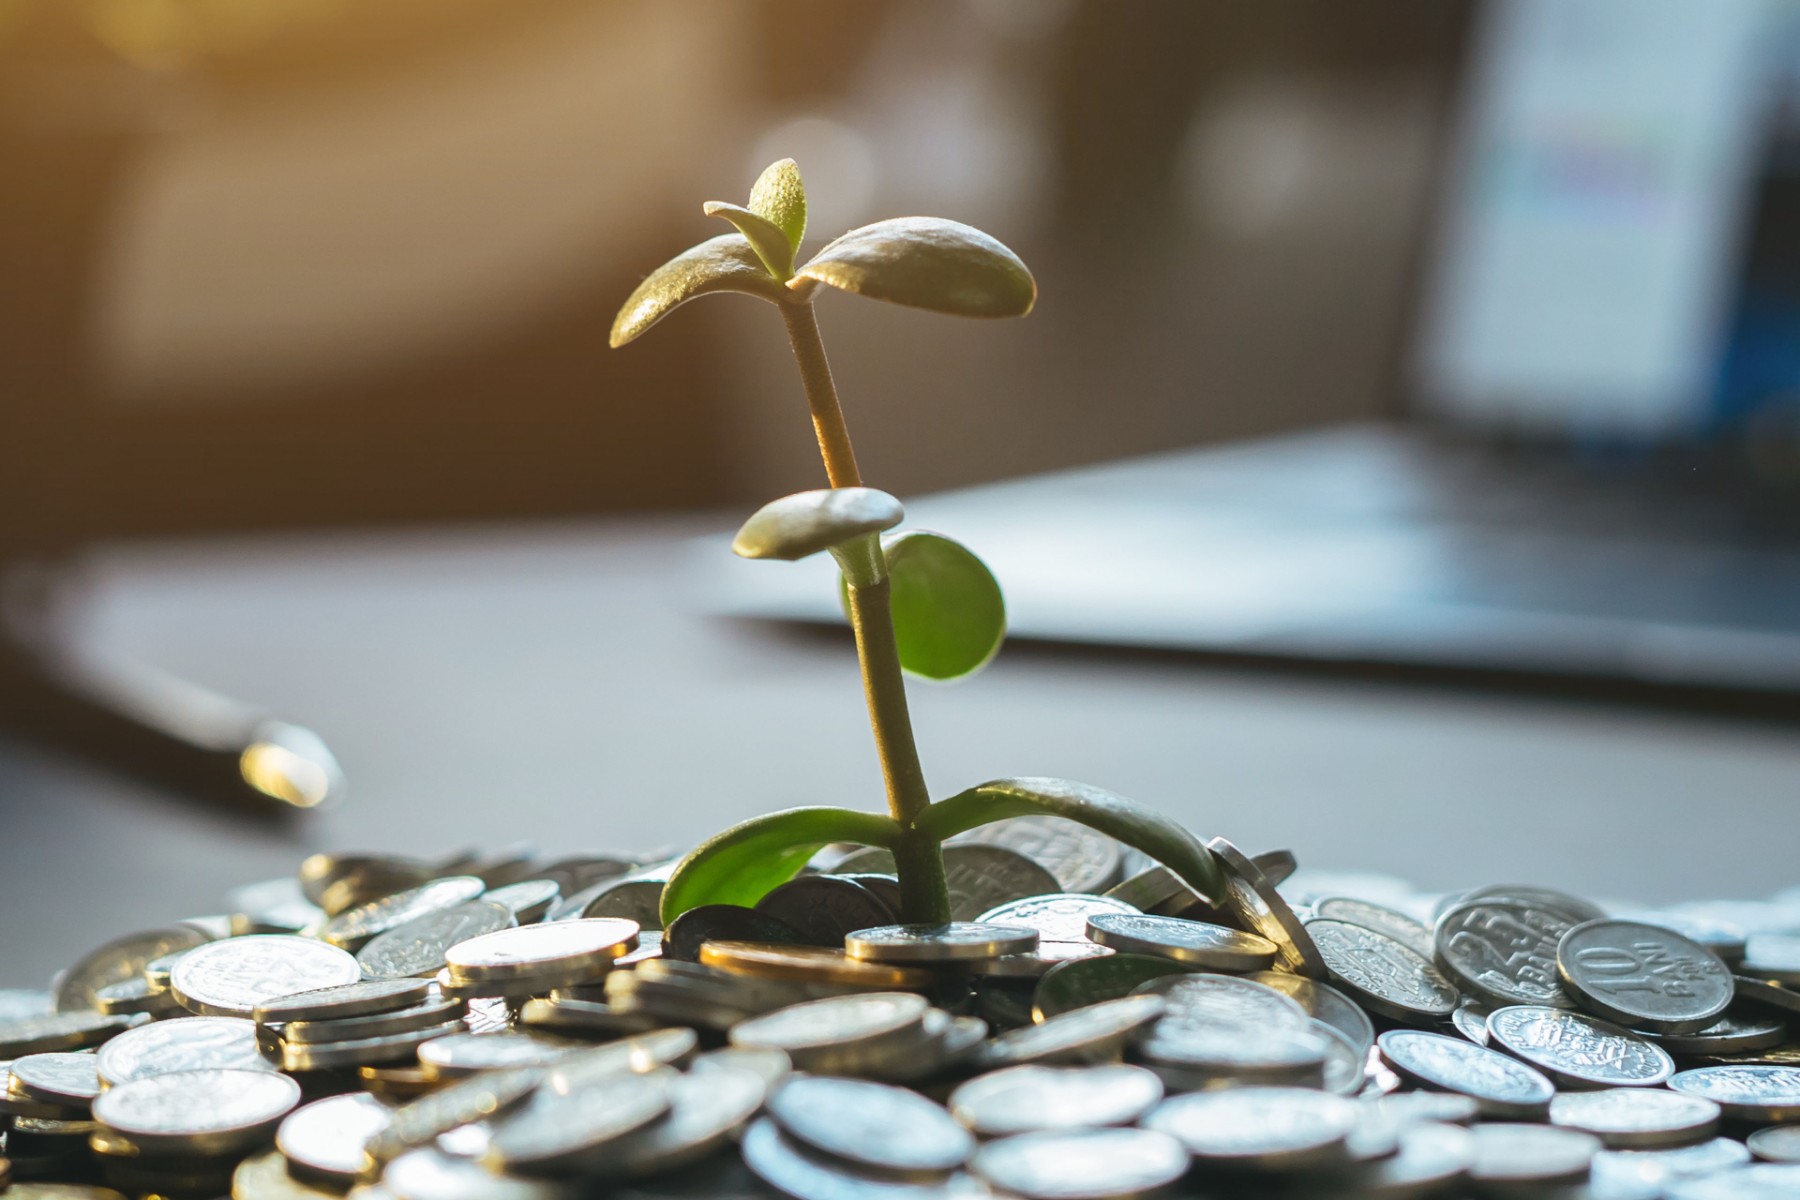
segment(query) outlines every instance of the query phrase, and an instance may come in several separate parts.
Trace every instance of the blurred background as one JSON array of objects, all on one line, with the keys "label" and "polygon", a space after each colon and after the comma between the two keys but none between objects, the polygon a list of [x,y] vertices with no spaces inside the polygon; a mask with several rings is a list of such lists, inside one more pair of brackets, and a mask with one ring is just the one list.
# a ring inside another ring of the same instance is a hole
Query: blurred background
[{"label": "blurred background", "polygon": [[[9,719],[23,729],[50,703],[37,685],[86,638],[173,674],[147,684],[116,664],[100,689],[142,717],[194,680],[253,707],[191,697],[231,758],[250,735],[310,762],[304,729],[267,733],[266,710],[319,729],[354,783],[357,803],[297,830],[196,818],[165,792],[133,809],[115,778],[0,734],[0,801],[19,825],[1,875],[20,899],[77,855],[40,852],[80,829],[93,864],[193,903],[321,844],[486,840],[483,814],[504,799],[520,835],[676,844],[767,803],[837,801],[843,770],[872,772],[852,692],[812,687],[810,656],[847,670],[839,644],[689,617],[710,610],[816,618],[814,602],[697,575],[662,548],[724,530],[765,499],[824,481],[776,314],[746,299],[705,300],[616,353],[605,332],[635,282],[678,250],[721,231],[699,203],[740,199],[768,161],[796,157],[811,198],[810,250],[847,227],[912,212],[949,216],[994,233],[1033,266],[1042,298],[1026,321],[967,322],[826,294],[818,308],[866,478],[971,536],[1011,589],[1016,633],[1133,652],[1010,652],[966,701],[924,692],[919,726],[954,770],[1081,774],[1199,815],[1191,765],[1214,761],[1226,803],[1254,812],[1247,841],[1318,838],[1341,854],[1460,876],[1519,842],[1453,853],[1456,804],[1505,803],[1519,787],[1576,831],[1534,877],[1550,883],[1602,860],[1623,797],[1674,826],[1701,795],[1730,794],[1746,832],[1782,814],[1800,777],[1792,735],[1800,649],[1800,7],[1777,0],[1269,0],[1255,5],[1156,0],[0,0],[0,548],[16,645]],[[715,804],[669,775],[674,723],[729,761],[759,753],[748,709],[819,720],[846,746]],[[1411,841],[1319,823],[1359,804],[1434,824]],[[1103,492],[1109,515],[1047,528],[1009,520]],[[216,865],[181,881],[153,858],[197,844]],[[1624,890],[1635,876],[1608,858],[1596,885]],[[309,804],[334,782],[275,786]]]}]

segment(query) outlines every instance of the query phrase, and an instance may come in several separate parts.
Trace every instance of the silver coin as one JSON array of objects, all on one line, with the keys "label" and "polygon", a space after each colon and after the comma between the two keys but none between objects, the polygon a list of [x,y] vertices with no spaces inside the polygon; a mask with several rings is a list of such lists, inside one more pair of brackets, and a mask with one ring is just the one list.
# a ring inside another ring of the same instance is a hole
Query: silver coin
[{"label": "silver coin", "polygon": [[543,1087],[526,1103],[504,1117],[493,1132],[488,1158],[507,1170],[531,1174],[562,1173],[584,1169],[609,1151],[611,1144],[660,1118],[669,1109],[674,1072],[660,1067],[647,1072],[622,1071],[595,1078],[567,1092]]},{"label": "silver coin", "polygon": [[1392,937],[1365,926],[1329,919],[1315,919],[1306,926],[1333,980],[1377,1014],[1402,1022],[1417,1023],[1446,1019],[1454,1012],[1461,995],[1433,964]]},{"label": "silver coin", "polygon": [[1354,1096],[1359,1093],[1365,1081],[1367,1056],[1350,1037],[1330,1024],[1314,1019],[1311,1024],[1313,1032],[1324,1040],[1326,1048],[1323,1076],[1323,1090],[1339,1095]]},{"label": "silver coin", "polygon": [[1206,973],[1187,973],[1148,980],[1137,989],[1137,994],[1157,995],[1166,1001],[1166,1009],[1158,1023],[1157,1033],[1167,1033],[1177,1028],[1189,1028],[1204,1033],[1223,1031],[1228,1034],[1250,1028],[1305,1030],[1310,1019],[1304,1008],[1291,997],[1268,986],[1237,977]]},{"label": "silver coin", "polygon": [[1394,1129],[1394,1153],[1360,1164],[1343,1177],[1343,1186],[1359,1196],[1394,1197],[1436,1194],[1463,1177],[1474,1163],[1475,1142],[1469,1130],[1454,1125],[1434,1122],[1414,1122]]},{"label": "silver coin", "polygon": [[1735,996],[1737,1000],[1763,1010],[1774,1011],[1783,1015],[1800,1014],[1800,990],[1790,989],[1778,983],[1740,975],[1734,977]]},{"label": "silver coin", "polygon": [[1495,901],[1522,905],[1561,914],[1571,926],[1587,921],[1599,919],[1608,915],[1603,909],[1586,899],[1559,890],[1532,885],[1505,884],[1481,887],[1462,894],[1456,906],[1474,903]]},{"label": "silver coin", "polygon": [[420,1030],[459,1020],[466,1011],[466,1001],[435,996],[420,1004],[392,1011],[323,1020],[293,1020],[281,1026],[280,1037],[287,1043],[319,1043],[381,1037]]},{"label": "silver coin", "polygon": [[185,1017],[151,1023],[124,1033],[101,1048],[96,1057],[96,1069],[102,1084],[110,1087],[166,1074],[206,1069],[275,1071],[275,1067],[260,1054],[255,1023],[243,1018],[213,1017]]},{"label": "silver coin", "polygon": [[1553,1078],[1576,1087],[1644,1087],[1666,1082],[1674,1072],[1674,1063],[1666,1051],[1629,1031],[1585,1014],[1542,1006],[1518,1005],[1496,1009],[1488,1018],[1491,1044],[1538,1067]]},{"label": "silver coin", "polygon": [[1721,1116],[1719,1105],[1705,1098],[1657,1089],[1612,1088],[1559,1094],[1551,1101],[1550,1123],[1595,1135],[1610,1149],[1638,1149],[1685,1145],[1706,1140],[1716,1134]]},{"label": "silver coin", "polygon": [[353,953],[374,936],[402,925],[420,916],[475,899],[486,889],[483,880],[470,875],[453,875],[432,880],[422,885],[370,901],[339,913],[331,918],[319,929],[318,937]]},{"label": "silver coin", "polygon": [[823,1155],[810,1151],[785,1135],[770,1117],[751,1122],[744,1132],[739,1148],[744,1163],[754,1174],[782,1194],[800,1200],[971,1200],[988,1195],[986,1189],[958,1174],[947,1180],[916,1183],[864,1176]]},{"label": "silver coin", "polygon": [[421,1066],[441,1077],[452,1077],[499,1069],[550,1065],[580,1049],[580,1044],[530,1034],[503,1032],[491,1034],[454,1033],[425,1042],[418,1047],[418,1059]]},{"label": "silver coin", "polygon": [[51,1052],[24,1056],[10,1063],[11,1089],[38,1100],[72,1106],[90,1105],[100,1090],[96,1055],[86,1053]]},{"label": "silver coin", "polygon": [[1191,1093],[1167,1099],[1142,1121],[1144,1127],[1175,1136],[1196,1158],[1243,1167],[1294,1169],[1338,1158],[1359,1117],[1356,1103],[1342,1097],[1299,1088],[1242,1087],[1216,1092]]},{"label": "silver coin", "polygon": [[517,1024],[522,1030],[596,1038],[620,1037],[656,1028],[658,1023],[653,1016],[620,1010],[606,1003],[547,997],[528,1000],[518,1011]]},{"label": "silver coin", "polygon": [[1134,995],[1066,1012],[1031,1026],[1008,1032],[983,1044],[974,1060],[982,1070],[1029,1063],[1092,1063],[1116,1060],[1127,1040],[1159,1018],[1168,1008],[1163,997]]},{"label": "silver coin", "polygon": [[766,1088],[772,1089],[792,1074],[792,1062],[784,1052],[768,1048],[728,1047],[707,1051],[696,1056],[690,1065],[690,1071],[707,1071],[720,1068],[748,1071],[763,1080]]},{"label": "silver coin", "polygon": [[1443,915],[1437,924],[1435,938],[1437,964],[1451,981],[1484,1003],[1494,1006],[1525,1004],[1566,1006],[1570,1003],[1562,990],[1555,953],[1560,937],[1576,924],[1557,912],[1520,903],[1495,900],[1461,904]]},{"label": "silver coin", "polygon": [[663,1119],[614,1141],[595,1170],[608,1175],[640,1176],[672,1170],[704,1156],[723,1146],[742,1125],[757,1113],[771,1085],[760,1072],[741,1064],[749,1061],[752,1051],[717,1051],[712,1054],[743,1056],[734,1058],[696,1059],[692,1073],[672,1077],[669,1114]]},{"label": "silver coin", "polygon": [[1382,1114],[1402,1127],[1422,1123],[1469,1125],[1477,1118],[1480,1106],[1473,1097],[1457,1093],[1420,1090],[1381,1096],[1373,1102]]},{"label": "silver coin", "polygon": [[850,1044],[866,1047],[871,1042],[904,1042],[922,1026],[929,1005],[923,997],[908,993],[868,993],[803,1002],[739,1023],[730,1032],[731,1045],[779,1049],[789,1054],[798,1066],[826,1051]]},{"label": "silver coin", "polygon": [[1120,1200],[1157,1194],[1187,1173],[1190,1154],[1176,1138],[1144,1128],[1054,1129],[1008,1136],[983,1146],[972,1162],[972,1171],[1005,1194],[1032,1200]]},{"label": "silver coin", "polygon": [[412,1059],[420,1047],[428,1042],[464,1032],[467,1028],[462,1021],[451,1021],[444,1024],[406,1032],[337,1041],[310,1043],[278,1041],[281,1069],[291,1072],[302,1072],[395,1063]]},{"label": "silver coin", "polygon": [[1131,1124],[1162,1100],[1163,1084],[1153,1072],[1127,1064],[1063,1068],[1029,1065],[1007,1068],[981,1075],[958,1086],[948,1099],[949,1110],[960,1123],[985,1138],[1045,1130]]},{"label": "silver coin", "polygon": [[1672,1034],[1643,1032],[1645,1036],[1672,1054],[1689,1055],[1711,1055],[1740,1053],[1780,1046],[1787,1040],[1787,1023],[1778,1018],[1747,1013],[1740,1014],[1729,1010],[1722,1018],[1703,1029],[1692,1033]]},{"label": "silver coin", "polygon": [[1235,1084],[1326,1086],[1326,1073],[1337,1050],[1334,1043],[1335,1031],[1309,1019],[1302,1028],[1242,1026],[1156,1026],[1139,1042],[1138,1053],[1172,1091],[1186,1091]]},{"label": "silver coin", "polygon": [[1282,969],[1314,979],[1324,979],[1327,973],[1325,965],[1299,918],[1250,860],[1224,838],[1215,838],[1206,843],[1221,865],[1227,890],[1225,908],[1241,926],[1260,935],[1277,946],[1279,963]]},{"label": "silver coin", "polygon": [[553,879],[533,878],[491,888],[482,895],[482,900],[503,905],[510,910],[518,924],[529,924],[542,920],[561,897],[560,887]]},{"label": "silver coin", "polygon": [[1189,968],[1172,960],[1155,956],[1110,954],[1084,958],[1057,964],[1043,974],[1032,994],[1028,1018],[1039,1020],[1098,1002],[1123,997],[1150,979],[1191,973]]},{"label": "silver coin", "polygon": [[48,1015],[56,1011],[54,998],[50,992],[36,989],[0,989],[0,1023],[16,1018]]},{"label": "silver coin", "polygon": [[371,938],[357,953],[357,960],[366,976],[372,979],[430,978],[446,966],[445,953],[452,946],[485,934],[507,929],[521,923],[511,908],[491,898],[482,898],[426,914]]},{"label": "silver coin", "polygon": [[557,1091],[566,1092],[577,1090],[590,1082],[621,1071],[647,1072],[660,1067],[678,1067],[692,1058],[698,1045],[698,1036],[690,1028],[670,1027],[635,1035],[597,1047],[578,1049],[560,1058],[546,1071],[546,1085]]},{"label": "silver coin", "polygon": [[1156,863],[1136,873],[1103,893],[1106,898],[1119,900],[1140,911],[1164,914],[1177,913],[1204,901],[1192,888],[1166,867]]},{"label": "silver coin", "polygon": [[1329,896],[1316,901],[1312,907],[1317,918],[1343,921],[1379,932],[1399,942],[1429,961],[1435,954],[1435,943],[1431,929],[1403,913],[1371,902],[1344,896]]},{"label": "silver coin", "polygon": [[171,991],[187,1010],[201,1015],[249,1017],[261,1003],[298,992],[357,982],[363,975],[353,956],[339,948],[306,938],[289,935],[251,935],[212,942],[196,948],[176,963],[171,978]]},{"label": "silver coin", "polygon": [[599,885],[579,912],[580,919],[610,919],[631,921],[642,929],[661,929],[661,898],[666,879],[661,877],[644,877],[639,873],[629,877]]},{"label": "silver coin", "polygon": [[1293,851],[1284,848],[1261,852],[1252,856],[1252,862],[1272,886],[1280,886],[1290,878],[1298,868],[1297,858]]},{"label": "silver coin", "polygon": [[1700,914],[1657,911],[1633,911],[1619,914],[1644,923],[1671,929],[1710,949],[1729,965],[1741,964],[1747,951],[1747,931],[1729,922]]},{"label": "silver coin", "polygon": [[523,1068],[489,1072],[451,1083],[392,1110],[388,1125],[368,1141],[366,1152],[374,1163],[386,1163],[413,1148],[427,1145],[449,1130],[492,1118],[523,1102],[546,1077],[543,1068]]},{"label": "silver coin", "polygon": [[174,951],[193,947],[210,940],[207,934],[192,926],[179,925],[129,934],[108,942],[85,955],[61,975],[54,987],[56,1011],[69,1012],[95,1009],[98,988],[141,977],[148,962]]},{"label": "silver coin", "polygon": [[530,979],[534,981],[556,980],[572,983],[604,973],[614,961],[636,947],[639,927],[634,921],[612,918],[591,918],[510,928],[478,936],[449,947],[445,955],[451,977],[471,981]]},{"label": "silver coin", "polygon": [[1451,1015],[1451,1024],[1459,1033],[1477,1045],[1489,1046],[1487,1019],[1492,1010],[1486,1006],[1474,1001],[1464,1001]]},{"label": "silver coin", "polygon": [[354,1182],[367,1166],[367,1144],[389,1126],[391,1109],[375,1097],[365,1093],[348,1093],[310,1102],[289,1113],[277,1130],[275,1144],[295,1175],[341,1186]]},{"label": "silver coin", "polygon": [[810,1147],[869,1170],[908,1174],[946,1174],[966,1162],[975,1149],[974,1137],[938,1105],[909,1090],[869,1081],[802,1075],[789,1080],[769,1096],[767,1110],[789,1136]]},{"label": "silver coin", "polygon": [[1800,935],[1759,932],[1748,936],[1744,958],[1740,970],[1745,975],[1793,986],[1800,986]]},{"label": "silver coin", "polygon": [[1725,1012],[1735,993],[1730,970],[1715,953],[1669,928],[1630,921],[1603,919],[1577,925],[1562,936],[1557,949],[1558,968],[1564,988],[1587,1009],[1628,1026],[1670,1033],[1693,1032],[1713,1023]]},{"label": "silver coin", "polygon": [[1783,1163],[1800,1163],[1800,1124],[1790,1124],[1769,1127],[1757,1130],[1749,1135],[1746,1143],[1748,1148],[1756,1158],[1765,1161]]},{"label": "silver coin", "polygon": [[1114,956],[1115,951],[1090,941],[1060,942],[1040,940],[1036,948],[1026,953],[1003,955],[994,959],[971,963],[969,969],[976,975],[992,978],[1039,979],[1057,966],[1074,961]]},{"label": "silver coin", "polygon": [[268,1150],[250,1156],[237,1165],[224,1194],[251,1200],[330,1200],[339,1193],[334,1189],[316,1187],[290,1175],[288,1161],[277,1150]]},{"label": "silver coin", "polygon": [[1332,1026],[1358,1046],[1364,1059],[1375,1045],[1376,1037],[1372,1022],[1362,1008],[1338,990],[1328,984],[1281,972],[1265,971],[1244,976],[1247,980],[1273,989],[1298,1003],[1307,1015]]},{"label": "silver coin", "polygon": [[1396,1030],[1382,1034],[1377,1041],[1382,1059],[1400,1075],[1428,1087],[1459,1093],[1475,1100],[1485,1115],[1496,1118],[1530,1120],[1545,1117],[1556,1088],[1547,1077],[1532,1067],[1500,1053],[1457,1038],[1411,1030]]},{"label": "silver coin", "polygon": [[1594,1164],[1596,1178],[1601,1177],[1603,1168],[1624,1167],[1650,1168],[1657,1182],[1714,1174],[1750,1162],[1751,1155],[1743,1142],[1725,1137],[1718,1137],[1693,1145],[1679,1148],[1652,1150],[1607,1150],[1596,1156]]},{"label": "silver coin", "polygon": [[970,842],[1002,847],[1016,852],[1047,869],[1058,882],[1058,891],[1073,893],[1100,893],[1118,882],[1122,875],[1123,856],[1119,842],[1079,822],[1048,815],[1025,815],[984,825],[963,836]]},{"label": "silver coin", "polygon": [[1469,1172],[1470,1179],[1482,1185],[1539,1184],[1577,1181],[1587,1176],[1592,1160],[1601,1149],[1601,1142],[1591,1135],[1549,1125],[1492,1123],[1477,1125],[1470,1131],[1474,1140],[1474,1160]]},{"label": "silver coin", "polygon": [[1087,920],[1087,936],[1096,942],[1121,952],[1156,955],[1209,970],[1252,971],[1269,967],[1277,956],[1277,945],[1262,937],[1204,922],[1137,913],[1097,913]]},{"label": "silver coin", "polygon": [[1064,892],[1023,898],[1000,905],[981,914],[978,919],[982,922],[1036,929],[1042,942],[1078,943],[1088,941],[1087,922],[1090,916],[1104,913],[1133,914],[1139,911],[1127,902],[1107,896]]},{"label": "silver coin", "polygon": [[406,1008],[424,1001],[430,992],[428,981],[411,979],[391,980],[366,979],[344,984],[272,998],[256,1006],[252,1015],[260,1023],[278,1023],[293,1020],[324,1020],[392,1011]]},{"label": "silver coin", "polygon": [[1800,1193],[1800,1166],[1766,1163],[1756,1163],[1706,1177],[1680,1180],[1671,1185],[1666,1193],[1668,1200],[1786,1200]]},{"label": "silver coin", "polygon": [[[845,935],[860,929],[891,925],[897,920],[897,912],[875,890],[853,880],[837,876],[815,875],[797,878],[775,888],[759,899],[750,914],[739,908],[727,907],[713,919],[749,921],[753,915],[775,921],[775,929],[766,934],[754,928],[725,928],[711,935],[718,940],[781,941],[835,948],[843,946]],[[692,953],[675,955],[696,960],[699,951],[691,933],[671,929],[670,946],[693,944]]]},{"label": "silver coin", "polygon": [[233,932],[237,934],[268,933],[296,933],[323,923],[328,916],[319,906],[306,898],[298,879],[290,876],[239,886],[226,894],[226,903],[232,915]]},{"label": "silver coin", "polygon": [[976,843],[953,843],[943,846],[943,858],[951,901],[951,916],[953,921],[971,921],[995,907],[1014,900],[1067,890],[1053,874],[1031,858],[1001,846]]},{"label": "silver coin", "polygon": [[1002,955],[1027,952],[1037,947],[1038,935],[1036,930],[977,922],[954,922],[940,925],[890,925],[854,931],[844,936],[844,949],[854,959],[881,962],[921,962],[936,963],[991,959]]},{"label": "silver coin", "polygon": [[1800,1120],[1800,1067],[1736,1065],[1696,1068],[1677,1073],[1668,1081],[1672,1090],[1713,1100],[1720,1105],[1726,1117],[1766,1124]]},{"label": "silver coin", "polygon": [[499,1174],[472,1160],[453,1156],[435,1148],[425,1148],[401,1155],[387,1165],[378,1188],[371,1190],[382,1200],[565,1200],[563,1189],[549,1182]]},{"label": "silver coin", "polygon": [[284,1075],[272,1072],[210,1069],[174,1073],[133,1080],[108,1089],[93,1102],[94,1120],[127,1137],[144,1152],[219,1153],[256,1143],[299,1103],[301,1092],[297,1083]]}]

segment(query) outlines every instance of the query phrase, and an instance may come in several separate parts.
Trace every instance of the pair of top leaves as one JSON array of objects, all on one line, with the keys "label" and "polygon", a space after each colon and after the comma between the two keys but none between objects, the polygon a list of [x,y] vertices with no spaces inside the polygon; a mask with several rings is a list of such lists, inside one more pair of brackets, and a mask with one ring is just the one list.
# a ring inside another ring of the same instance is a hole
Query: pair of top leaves
[{"label": "pair of top leaves", "polygon": [[[633,340],[679,304],[713,292],[739,291],[779,304],[807,304],[820,283],[880,300],[962,316],[1024,316],[1035,302],[1036,286],[1030,272],[1009,248],[975,228],[939,218],[909,217],[877,222],[841,236],[796,270],[795,261],[807,224],[805,192],[797,166],[790,158],[767,167],[753,187],[746,206],[709,201],[703,211],[731,222],[738,231],[705,241],[671,260],[643,281],[620,311],[610,338],[615,348]],[[889,539],[884,546],[897,644],[902,664],[912,674],[939,680],[970,674],[992,658],[1005,634],[1004,606],[998,584],[981,560],[961,544],[939,535],[914,530]],[[802,493],[775,501],[749,520],[733,545],[740,555],[794,560],[896,526],[904,515],[897,499],[871,488],[837,488]]]}]

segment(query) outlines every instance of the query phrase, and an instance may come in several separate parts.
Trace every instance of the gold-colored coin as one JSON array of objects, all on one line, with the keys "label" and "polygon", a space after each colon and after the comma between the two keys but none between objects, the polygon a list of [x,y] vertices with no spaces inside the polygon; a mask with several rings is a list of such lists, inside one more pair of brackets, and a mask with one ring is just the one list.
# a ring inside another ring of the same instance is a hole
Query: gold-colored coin
[{"label": "gold-colored coin", "polygon": [[728,941],[708,941],[701,946],[699,957],[703,964],[738,973],[764,978],[857,985],[877,989],[926,987],[933,981],[930,973],[922,970],[853,959],[842,951],[828,948]]}]

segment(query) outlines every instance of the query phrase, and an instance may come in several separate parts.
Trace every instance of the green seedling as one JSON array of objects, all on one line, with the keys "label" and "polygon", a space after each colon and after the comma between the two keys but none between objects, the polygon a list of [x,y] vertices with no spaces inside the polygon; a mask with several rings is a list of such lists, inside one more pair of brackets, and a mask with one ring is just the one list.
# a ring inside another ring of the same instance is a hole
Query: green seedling
[{"label": "green seedling", "polygon": [[806,227],[806,198],[796,163],[784,159],[761,173],[745,206],[710,201],[703,211],[736,227],[680,254],[647,277],[622,307],[611,332],[611,346],[622,347],[687,300],[715,292],[741,292],[773,303],[785,323],[808,401],[830,488],[783,496],[760,509],[740,529],[732,548],[743,557],[795,560],[826,551],[837,560],[886,792],[887,815],[834,807],[796,808],[753,818],[706,840],[675,867],[662,896],[663,922],[703,903],[751,904],[791,878],[827,843],[842,842],[884,847],[895,856],[906,923],[943,923],[952,917],[940,843],[990,821],[1046,813],[1083,823],[1151,855],[1208,898],[1222,897],[1221,872],[1210,851],[1189,831],[1152,810],[1096,787],[1047,777],[994,780],[932,803],[911,729],[904,673],[945,681],[971,674],[993,658],[1005,634],[1005,609],[999,585],[979,557],[952,539],[922,531],[893,532],[905,513],[892,495],[863,486],[815,316],[814,298],[821,285],[866,297],[958,316],[1023,317],[1036,303],[1036,281],[1016,253],[980,230],[939,218],[909,217],[878,222],[843,234],[802,265],[795,265]]}]

